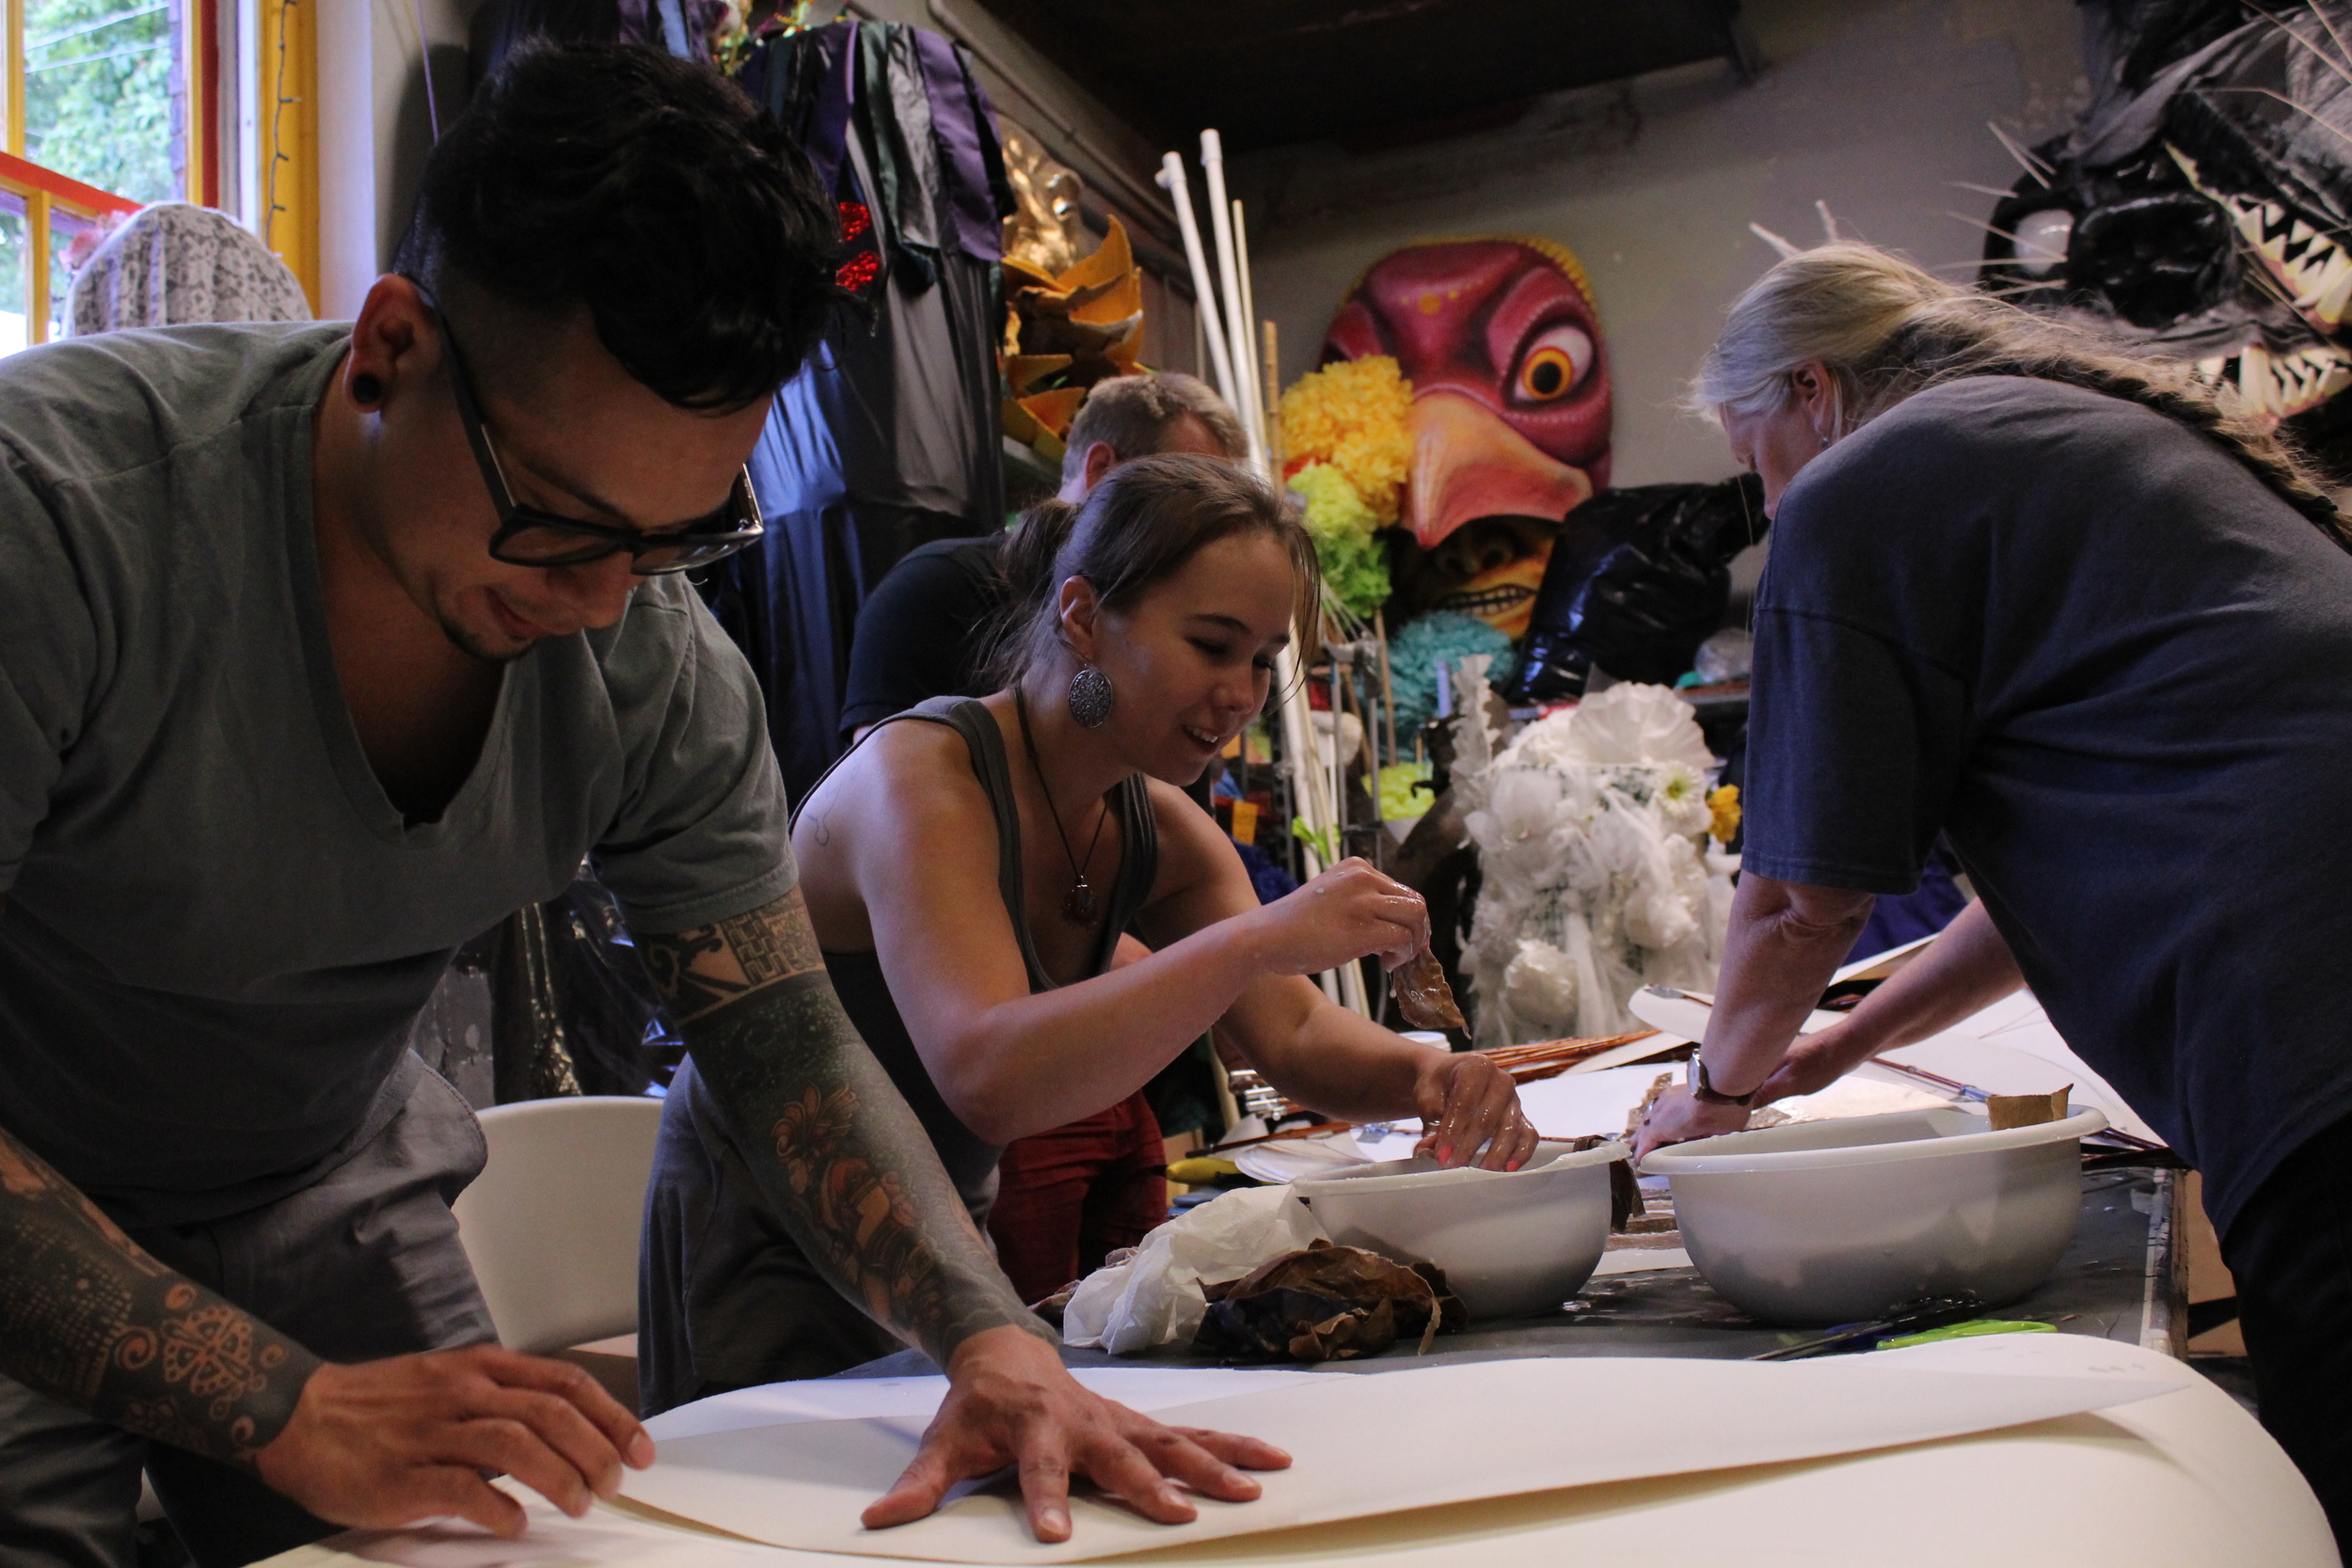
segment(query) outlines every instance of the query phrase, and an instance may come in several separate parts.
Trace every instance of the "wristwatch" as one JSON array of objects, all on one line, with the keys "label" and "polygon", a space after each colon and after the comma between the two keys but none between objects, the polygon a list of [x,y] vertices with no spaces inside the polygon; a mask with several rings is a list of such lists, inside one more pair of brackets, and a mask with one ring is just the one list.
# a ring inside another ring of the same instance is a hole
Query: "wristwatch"
[{"label": "wristwatch", "polygon": [[1701,1102],[1746,1109],[1752,1107],[1763,1085],[1759,1085],[1743,1095],[1733,1096],[1716,1089],[1710,1083],[1707,1066],[1702,1055],[1694,1054],[1692,1060],[1696,1079],[1690,1090],[1692,1097]]}]

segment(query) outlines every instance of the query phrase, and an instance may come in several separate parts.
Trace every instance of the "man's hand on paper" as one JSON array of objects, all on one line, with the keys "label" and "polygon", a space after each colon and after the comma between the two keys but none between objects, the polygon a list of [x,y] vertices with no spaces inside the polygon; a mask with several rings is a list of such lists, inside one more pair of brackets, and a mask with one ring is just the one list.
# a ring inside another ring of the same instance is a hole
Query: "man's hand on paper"
[{"label": "man's hand on paper", "polygon": [[1257,1498],[1261,1485],[1235,1468],[1279,1469],[1291,1464],[1287,1453],[1256,1439],[1197,1429],[1170,1428],[1091,1393],[1071,1379],[1051,1344],[1023,1329],[1008,1326],[973,1335],[949,1360],[950,1390],[913,1462],[891,1490],[862,1515],[868,1529],[904,1524],[930,1515],[955,1482],[1017,1465],[1032,1533],[1042,1543],[1059,1543],[1071,1535],[1068,1497],[1072,1477],[1082,1477],[1159,1523],[1183,1524],[1197,1513],[1175,1481],[1201,1495],[1234,1503]]},{"label": "man's hand on paper", "polygon": [[617,1496],[623,1463],[643,1470],[654,1461],[654,1445],[636,1419],[577,1366],[485,1345],[351,1365],[326,1364],[311,1374],[284,1430],[254,1456],[262,1481],[329,1522],[362,1528],[392,1528],[433,1516],[459,1516],[510,1539],[523,1534],[526,1512],[516,1499],[486,1483],[484,1474],[509,1474],[575,1517],[586,1513],[595,1497]]}]

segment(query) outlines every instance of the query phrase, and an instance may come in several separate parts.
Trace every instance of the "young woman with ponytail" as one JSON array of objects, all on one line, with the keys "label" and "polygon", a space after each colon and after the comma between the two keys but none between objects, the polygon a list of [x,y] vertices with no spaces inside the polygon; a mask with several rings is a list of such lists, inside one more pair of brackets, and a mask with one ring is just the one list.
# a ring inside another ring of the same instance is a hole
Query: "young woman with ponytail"
[{"label": "young woman with ponytail", "polygon": [[[811,921],[843,1006],[925,1127],[977,1223],[985,1223],[1002,1146],[1120,1103],[1216,1023],[1279,1089],[1330,1116],[1356,1120],[1423,1117],[1431,1149],[1445,1164],[1516,1169],[1535,1148],[1508,1076],[1486,1057],[1418,1046],[1327,1002],[1308,976],[1375,954],[1393,967],[1427,946],[1427,914],[1419,896],[1359,860],[1344,861],[1280,902],[1261,906],[1232,842],[1183,793],[1267,702],[1276,653],[1315,623],[1318,578],[1311,543],[1272,489],[1229,462],[1159,454],[1113,468],[1077,506],[1051,500],[1029,512],[1005,555],[1016,596],[997,642],[1001,689],[984,699],[936,698],[876,726],[800,804],[792,838]],[[669,1385],[647,1399],[665,1405],[731,1384],[818,1374],[894,1348],[821,1283],[781,1229],[761,1220],[731,1129],[697,1116],[699,1150],[665,1150],[649,1205],[648,1265],[681,1277],[649,1281],[645,1297],[686,1302],[646,1350]],[[1114,967],[1113,950],[1131,925],[1152,952]]]},{"label": "young woman with ponytail", "polygon": [[[2264,1420],[2312,1481],[2344,1543],[2352,1533],[2352,1217],[2342,1197],[2352,1174],[2352,847],[2335,808],[2352,772],[2352,563],[2343,521],[2310,466],[2273,427],[2183,365],[2137,356],[2064,322],[2032,316],[1868,247],[1841,244],[1788,257],[1737,303],[1691,394],[1763,481],[1773,551],[1757,596],[1744,863],[1697,1092],[1661,1099],[1639,1139],[1643,1148],[1741,1127],[1753,1103],[1814,1091],[1879,1052],[1926,1037],[2027,984],[2072,1046],[2204,1176],[2204,1200],[2233,1274]],[[1879,894],[1906,893],[1940,831],[1982,895],[1934,944],[1836,1026],[1794,1037]]]}]

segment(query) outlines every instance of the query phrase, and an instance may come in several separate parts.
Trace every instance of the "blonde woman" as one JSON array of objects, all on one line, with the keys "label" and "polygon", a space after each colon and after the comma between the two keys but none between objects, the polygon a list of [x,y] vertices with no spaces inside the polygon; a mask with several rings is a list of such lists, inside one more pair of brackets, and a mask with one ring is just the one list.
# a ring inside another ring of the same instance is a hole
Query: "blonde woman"
[{"label": "blonde woman", "polygon": [[[2189,373],[1952,286],[1893,256],[1850,244],[1798,254],[1775,267],[1736,304],[1692,392],[1763,481],[1774,551],[1757,596],[1746,852],[1716,1007],[1691,1092],[1661,1101],[1639,1141],[1647,1148],[1742,1126],[1749,1103],[1815,1090],[1879,1051],[1921,1038],[2028,983],[2070,1043],[2198,1168],[2239,1293],[2265,1420],[2313,1483],[2344,1540],[2352,1508],[2352,1230],[2341,1195],[2352,1171],[2352,853],[2334,809],[2352,772],[2352,562],[2335,510],[2292,449]],[[1908,892],[1937,832],[1946,833],[1982,895],[1927,953],[1833,1029],[1791,1040],[1879,895]]]}]

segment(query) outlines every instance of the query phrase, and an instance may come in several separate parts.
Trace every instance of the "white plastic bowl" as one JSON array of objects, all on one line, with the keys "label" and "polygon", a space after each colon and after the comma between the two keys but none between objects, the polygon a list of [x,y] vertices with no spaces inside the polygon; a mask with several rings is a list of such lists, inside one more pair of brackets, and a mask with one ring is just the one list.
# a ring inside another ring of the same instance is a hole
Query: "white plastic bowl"
[{"label": "white plastic bowl", "polygon": [[1994,1132],[1982,1117],[1957,1110],[1930,1110],[1797,1124],[1700,1140],[1652,1152],[1641,1173],[1671,1178],[1676,1213],[1686,1249],[1709,1285],[1754,1317],[1790,1325],[1821,1325],[1866,1320],[1909,1298],[1972,1292],[1992,1307],[2017,1300],[2049,1276],[2074,1234],[2081,1200],[2078,1139],[2108,1125],[2094,1108],[2048,1124]]},{"label": "white plastic bowl", "polygon": [[1516,1173],[1441,1167],[1426,1156],[1375,1164],[1291,1185],[1334,1242],[1373,1251],[1401,1262],[1435,1262],[1474,1319],[1551,1312],[1584,1286],[1600,1259],[1608,1236],[1611,1209],[1608,1164],[1629,1154],[1622,1140],[1579,1153],[1558,1143],[1542,1144],[1527,1165]]}]

